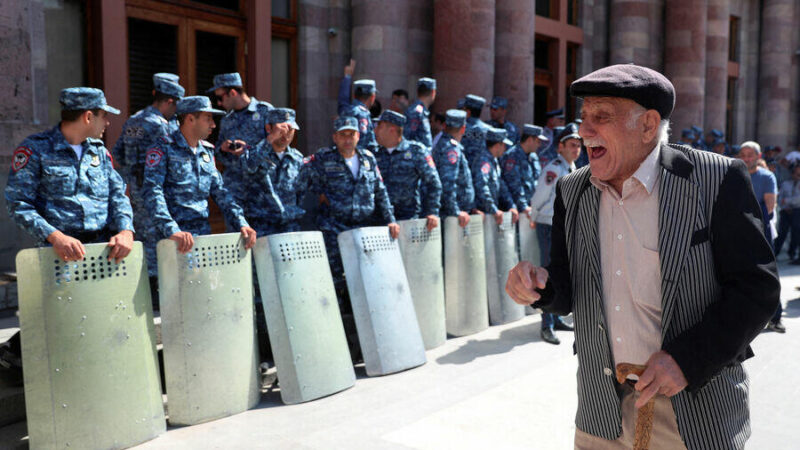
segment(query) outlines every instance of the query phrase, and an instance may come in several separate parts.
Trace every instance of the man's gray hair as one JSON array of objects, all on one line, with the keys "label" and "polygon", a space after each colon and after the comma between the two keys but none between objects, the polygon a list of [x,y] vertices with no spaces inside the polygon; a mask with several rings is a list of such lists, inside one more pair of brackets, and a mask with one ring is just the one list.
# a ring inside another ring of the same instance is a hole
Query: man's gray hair
[{"label": "man's gray hair", "polygon": [[[668,145],[670,129],[670,121],[667,119],[662,119],[659,125],[657,138],[658,144]],[[640,105],[636,104],[630,112],[628,120],[626,123],[627,128],[631,129],[635,128],[640,116],[648,110]]]},{"label": "man's gray hair", "polygon": [[761,154],[761,147],[757,142],[753,141],[745,141],[740,145],[740,149],[742,149],[746,147],[752,148],[757,154]]}]

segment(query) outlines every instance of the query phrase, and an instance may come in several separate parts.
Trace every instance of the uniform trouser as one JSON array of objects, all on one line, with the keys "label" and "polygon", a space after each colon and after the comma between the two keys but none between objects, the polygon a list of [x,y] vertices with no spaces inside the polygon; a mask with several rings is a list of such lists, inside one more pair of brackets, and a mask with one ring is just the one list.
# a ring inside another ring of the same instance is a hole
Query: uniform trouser
[{"label": "uniform trouser", "polygon": [[775,255],[779,254],[787,237],[789,238],[789,244],[788,253],[789,257],[793,259],[798,256],[797,253],[798,244],[800,244],[800,209],[795,214],[793,209],[782,209],[779,214],[778,227],[778,235],[775,240],[774,247]]},{"label": "uniform trouser", "polygon": [[[636,414],[635,402],[640,394],[628,383],[623,383],[620,388],[622,416],[622,432],[616,440],[610,441],[584,432],[576,428],[574,446],[575,450],[625,450],[633,448]],[[662,395],[655,395],[655,402],[653,426],[648,449],[654,450],[677,450],[686,448],[680,436],[674,411],[670,399]]]},{"label": "uniform trouser", "polygon": [[353,312],[348,291],[340,252],[337,238],[339,233],[354,228],[342,226],[341,229],[333,230],[321,230],[326,247],[330,269],[346,335],[352,359],[355,362],[361,359],[361,351],[355,324]]},{"label": "uniform trouser", "polygon": [[[536,234],[540,249],[540,259],[542,268],[549,265],[550,259],[551,237],[552,225],[540,223],[536,223]],[[562,320],[555,314],[543,312],[541,325],[542,329],[548,328],[552,329],[556,321]]]}]

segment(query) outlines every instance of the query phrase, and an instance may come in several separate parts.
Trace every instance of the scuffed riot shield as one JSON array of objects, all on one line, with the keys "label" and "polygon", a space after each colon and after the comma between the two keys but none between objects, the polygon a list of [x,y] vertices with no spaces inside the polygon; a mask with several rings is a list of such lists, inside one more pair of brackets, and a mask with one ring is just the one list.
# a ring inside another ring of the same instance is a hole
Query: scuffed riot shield
[{"label": "scuffed riot shield", "polygon": [[347,282],[348,290],[367,374],[371,376],[388,374],[419,366],[426,362],[425,350],[398,245],[390,236],[387,227],[364,227],[343,232],[337,235]]},{"label": "scuffed riot shield", "polygon": [[[530,218],[524,214],[520,214],[520,218],[518,222],[519,246],[519,257],[520,261],[529,261],[535,266],[541,266],[541,260],[540,249],[536,233],[536,229],[530,227]],[[526,314],[534,314],[540,311],[527,305],[525,308]]]},{"label": "scuffed riot shield", "polygon": [[284,403],[291,404],[309,401],[335,393],[353,386],[355,382],[355,375],[347,343],[328,262],[325,244],[320,231],[276,234],[258,239],[254,251],[254,255],[270,341],[280,382],[280,393]]},{"label": "scuffed riot shield", "polygon": [[519,262],[516,250],[516,229],[512,221],[511,213],[507,212],[503,214],[502,225],[497,225],[494,215],[484,215],[484,237],[486,257],[487,287],[490,323],[495,326],[519,320],[525,316],[524,306],[515,303],[505,291],[505,286],[509,271]]},{"label": "scuffed riot shield", "polygon": [[427,219],[413,219],[399,222],[401,230],[398,241],[416,313],[426,350],[432,349],[443,345],[447,339],[446,332],[444,297],[444,282],[443,278],[441,226],[436,227],[431,232],[426,229]]},{"label": "scuffed riot shield", "polygon": [[487,295],[486,272],[482,216],[478,215],[471,215],[467,227],[463,228],[459,226],[457,217],[447,217],[444,222],[444,261],[445,283],[446,324],[447,333],[454,336],[465,336],[487,329],[489,325]]},{"label": "scuffed riot shield", "polygon": [[170,424],[191,425],[235,414],[246,410],[258,403],[260,396],[260,380],[254,322],[251,253],[244,249],[239,233],[194,237],[194,246],[189,254],[178,253],[175,241],[163,240],[158,243],[157,248],[163,349],[169,418]]},{"label": "scuffed riot shield", "polygon": [[52,248],[28,249],[17,254],[18,287],[27,424],[31,448],[127,448],[154,438],[166,428],[160,384],[150,291],[142,244],[136,241],[131,252],[120,264],[107,261],[109,247],[104,244],[85,245],[86,255],[83,261],[65,262],[58,258]]}]

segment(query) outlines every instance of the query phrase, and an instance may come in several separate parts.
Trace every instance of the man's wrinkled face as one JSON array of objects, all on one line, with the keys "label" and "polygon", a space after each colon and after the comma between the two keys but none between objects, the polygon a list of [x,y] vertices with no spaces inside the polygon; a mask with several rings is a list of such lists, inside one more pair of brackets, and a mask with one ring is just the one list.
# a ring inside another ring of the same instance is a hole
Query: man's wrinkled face
[{"label": "man's wrinkled face", "polygon": [[334,132],[333,139],[338,149],[349,152],[355,150],[357,143],[359,139],[359,133],[354,130],[342,130],[335,133]]},{"label": "man's wrinkled face", "polygon": [[89,111],[89,124],[91,129],[90,136],[91,137],[99,139],[102,139],[104,133],[108,125],[110,124],[108,120],[108,113],[104,110],[98,110],[96,115],[93,111]]},{"label": "man's wrinkled face", "polygon": [[643,155],[637,151],[642,146],[643,132],[635,117],[630,115],[639,106],[631,100],[613,97],[586,97],[581,110],[581,117],[583,121],[580,125],[579,132],[587,149],[592,175],[603,181],[623,181],[634,172],[643,159]]},{"label": "man's wrinkled face", "polygon": [[739,152],[737,156],[740,159],[744,162],[748,170],[753,170],[757,167],[757,163],[760,155],[756,150],[750,147],[742,147]]}]

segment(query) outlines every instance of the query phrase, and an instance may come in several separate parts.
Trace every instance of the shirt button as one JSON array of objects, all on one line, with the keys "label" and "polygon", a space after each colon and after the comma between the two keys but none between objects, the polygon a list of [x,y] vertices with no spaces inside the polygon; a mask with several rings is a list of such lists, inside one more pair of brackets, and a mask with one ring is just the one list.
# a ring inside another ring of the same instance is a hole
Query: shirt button
[{"label": "shirt button", "polygon": [[623,236],[622,234],[618,234],[617,237],[618,240],[622,240]]},{"label": "shirt button", "polygon": [[617,276],[621,276],[622,273],[621,270],[617,270],[615,273]]},{"label": "shirt button", "polygon": [[606,376],[611,376],[613,373],[611,369],[609,368],[605,368],[604,367],[603,372]]},{"label": "shirt button", "polygon": [[616,305],[615,308],[616,311],[620,311],[621,309],[622,308],[618,305]]},{"label": "shirt button", "polygon": [[619,200],[618,203],[619,206],[622,206],[623,204],[623,200]]},{"label": "shirt button", "polygon": [[616,342],[620,343],[621,341],[622,343],[622,338],[618,337],[616,338]]}]

